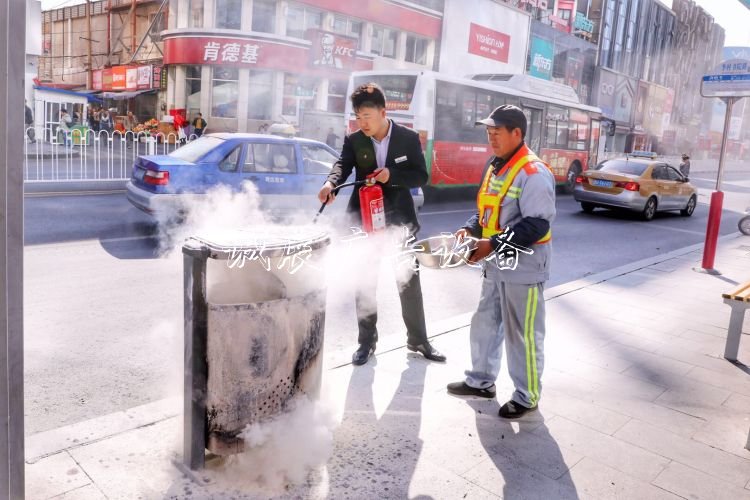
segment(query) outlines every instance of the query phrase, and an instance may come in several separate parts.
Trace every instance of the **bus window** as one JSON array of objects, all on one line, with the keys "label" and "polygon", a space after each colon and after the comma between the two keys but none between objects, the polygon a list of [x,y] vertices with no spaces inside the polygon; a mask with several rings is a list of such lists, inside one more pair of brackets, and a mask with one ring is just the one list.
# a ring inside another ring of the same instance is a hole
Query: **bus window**
[{"label": "bus window", "polygon": [[473,127],[476,120],[476,93],[468,89],[462,89],[461,94],[462,117],[461,128],[468,128]]},{"label": "bus window", "polygon": [[416,75],[369,75],[354,78],[353,83],[353,89],[363,84],[374,82],[384,89],[386,100],[386,108],[390,110],[408,110],[412,101],[417,79]]},{"label": "bus window", "polygon": [[494,108],[492,104],[493,99],[491,94],[479,91],[477,94],[477,102],[476,109],[477,119],[480,120],[485,118],[489,116]]},{"label": "bus window", "polygon": [[546,146],[550,148],[568,148],[569,127],[568,116],[568,110],[566,109],[553,106],[548,106],[547,111],[547,119]]},{"label": "bus window", "polygon": [[535,152],[539,152],[541,144],[542,130],[542,110],[540,109],[530,108],[524,107],[523,110],[527,120],[527,129],[525,141],[530,148]]},{"label": "bus window", "polygon": [[438,81],[435,114],[435,127],[434,136],[436,141],[442,141],[483,144],[487,141],[484,127],[475,126],[475,121],[486,117],[489,113],[482,115],[478,110],[477,91],[468,87]]},{"label": "bus window", "polygon": [[573,150],[585,151],[587,147],[590,131],[589,122],[589,118],[587,114],[581,111],[570,109],[570,116],[568,142],[567,148]]}]

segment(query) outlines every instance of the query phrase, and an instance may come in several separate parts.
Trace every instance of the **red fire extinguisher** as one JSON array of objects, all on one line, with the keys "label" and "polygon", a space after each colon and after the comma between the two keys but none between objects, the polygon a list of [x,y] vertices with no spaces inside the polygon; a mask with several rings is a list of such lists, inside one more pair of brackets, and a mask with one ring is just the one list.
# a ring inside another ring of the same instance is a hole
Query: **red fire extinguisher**
[{"label": "red fire extinguisher", "polygon": [[367,177],[368,181],[365,186],[360,188],[359,193],[360,206],[363,229],[366,233],[373,233],[384,230],[386,226],[385,219],[383,191],[381,187],[372,180],[373,174]]}]

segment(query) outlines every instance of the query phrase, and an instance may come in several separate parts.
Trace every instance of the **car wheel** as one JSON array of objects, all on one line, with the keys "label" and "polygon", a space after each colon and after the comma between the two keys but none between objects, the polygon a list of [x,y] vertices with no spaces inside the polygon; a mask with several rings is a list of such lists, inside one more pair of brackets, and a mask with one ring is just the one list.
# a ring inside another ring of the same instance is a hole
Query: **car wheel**
[{"label": "car wheel", "polygon": [[744,216],[739,220],[738,225],[738,229],[745,235],[750,235],[750,216]]},{"label": "car wheel", "polygon": [[581,202],[581,207],[582,211],[589,214],[593,212],[595,208],[595,205],[591,203],[587,202]]},{"label": "car wheel", "polygon": [[685,208],[680,211],[681,216],[689,217],[692,215],[696,207],[697,201],[697,200],[694,194],[693,196],[691,196]]},{"label": "car wheel", "polygon": [[568,194],[572,194],[575,188],[577,176],[581,173],[581,168],[577,163],[573,163],[568,170],[566,181],[564,185],[564,191]]},{"label": "car wheel", "polygon": [[649,221],[653,219],[656,213],[657,209],[657,201],[655,197],[650,197],[647,201],[645,206],[641,214],[643,220]]}]

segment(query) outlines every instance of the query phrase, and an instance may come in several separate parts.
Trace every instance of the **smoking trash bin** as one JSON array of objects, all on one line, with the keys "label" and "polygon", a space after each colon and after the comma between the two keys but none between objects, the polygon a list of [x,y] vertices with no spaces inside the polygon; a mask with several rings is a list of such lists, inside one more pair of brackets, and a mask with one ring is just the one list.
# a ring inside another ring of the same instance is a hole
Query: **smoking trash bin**
[{"label": "smoking trash bin", "polygon": [[184,268],[185,356],[184,461],[192,470],[204,467],[206,449],[219,456],[242,452],[244,442],[236,436],[248,425],[280,414],[293,396],[302,393],[317,397],[320,386],[325,315],[325,280],[322,275],[324,251],[331,241],[327,233],[306,227],[268,227],[264,226],[197,235],[187,240],[183,246]]}]

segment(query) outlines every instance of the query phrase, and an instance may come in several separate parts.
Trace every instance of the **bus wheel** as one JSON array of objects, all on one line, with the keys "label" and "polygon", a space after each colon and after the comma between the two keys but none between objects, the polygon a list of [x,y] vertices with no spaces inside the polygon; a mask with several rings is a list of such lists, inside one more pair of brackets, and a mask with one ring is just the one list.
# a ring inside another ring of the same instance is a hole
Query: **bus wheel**
[{"label": "bus wheel", "polygon": [[574,190],[575,186],[576,177],[582,172],[581,166],[575,161],[569,168],[564,186],[564,191],[568,194],[572,194]]}]

